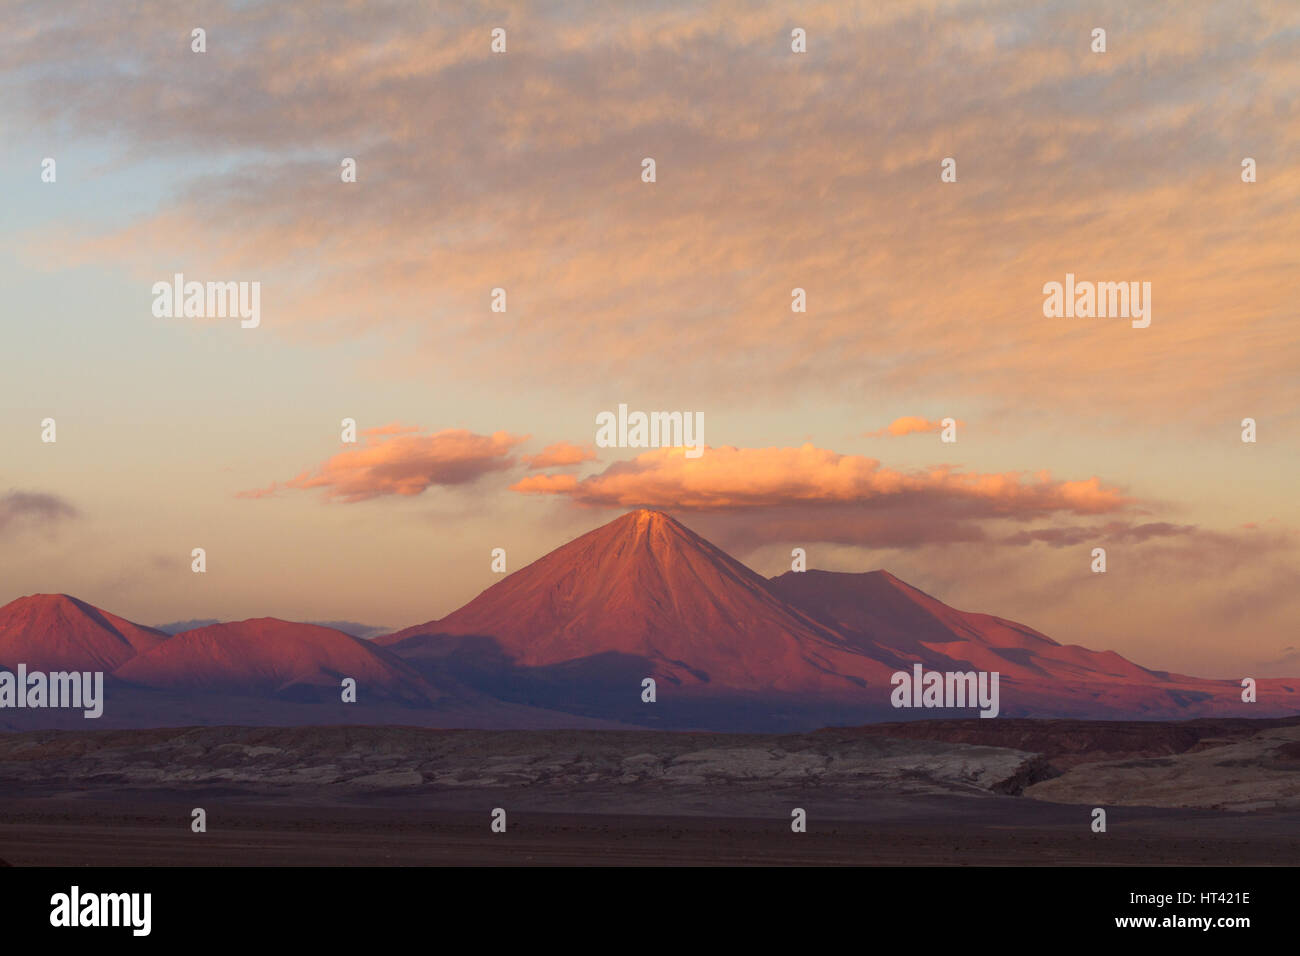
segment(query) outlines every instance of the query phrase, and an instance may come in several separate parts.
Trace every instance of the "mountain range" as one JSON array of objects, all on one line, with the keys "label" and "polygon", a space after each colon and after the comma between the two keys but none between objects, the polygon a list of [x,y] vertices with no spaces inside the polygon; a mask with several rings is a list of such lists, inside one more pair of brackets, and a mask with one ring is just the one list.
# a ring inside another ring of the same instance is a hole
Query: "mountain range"
[{"label": "mountain range", "polygon": [[[213,723],[366,723],[524,728],[646,726],[674,729],[777,731],[923,717],[974,716],[974,711],[893,709],[891,675],[919,664],[927,671],[998,671],[1002,712],[1004,716],[1165,719],[1217,716],[1283,716],[1300,712],[1300,680],[1259,680],[1257,703],[1242,703],[1240,679],[1211,680],[1144,668],[1114,652],[1060,644],[1030,627],[992,615],[959,611],[884,571],[845,573],[811,570],[764,578],[664,513],[639,509],[581,536],[497,582],[450,615],[367,641],[326,626],[265,618],[203,626],[173,634],[132,623],[66,595],[29,595],[0,608],[0,668],[106,671],[106,707],[99,726],[170,726]],[[0,709],[0,727],[83,726],[63,712]],[[357,703],[342,703],[340,683],[349,676],[357,682]],[[655,702],[642,700],[644,678],[655,679]]]}]

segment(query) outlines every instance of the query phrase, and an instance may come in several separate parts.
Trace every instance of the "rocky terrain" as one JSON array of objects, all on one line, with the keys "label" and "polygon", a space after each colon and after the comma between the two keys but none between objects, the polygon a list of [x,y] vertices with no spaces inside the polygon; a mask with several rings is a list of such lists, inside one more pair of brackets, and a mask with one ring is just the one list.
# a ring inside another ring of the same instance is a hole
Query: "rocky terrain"
[{"label": "rocky terrain", "polygon": [[1065,803],[1091,803],[1110,806],[1194,807],[1238,812],[1262,810],[1300,810],[1300,726],[1293,724],[1262,729],[1252,733],[1242,731],[1201,739],[1193,746],[1175,755],[1099,761],[1076,765],[1060,776],[1032,784],[1023,792],[1033,799]]},{"label": "rocky terrain", "polygon": [[[779,735],[610,730],[450,731],[411,727],[243,727],[31,732],[0,735],[0,857],[16,865],[174,865],[681,864],[1272,864],[1291,864],[1300,854],[1300,721],[1211,720],[1170,723],[983,720],[977,718]],[[497,807],[509,812],[509,836],[490,831],[488,815]],[[794,808],[806,810],[809,830],[796,836],[789,825]],[[1107,808],[1108,832],[1090,830],[1092,808]],[[191,832],[191,812],[205,809],[208,831]]]},{"label": "rocky terrain", "polygon": [[1179,721],[1102,721],[1098,720],[1001,718],[994,720],[932,720],[871,724],[849,729],[838,728],[821,732],[838,736],[849,735],[965,743],[1008,748],[1040,754],[1047,759],[1055,772],[1062,772],[1078,765],[1137,758],[1154,758],[1221,746],[1232,741],[1249,739],[1269,729],[1300,728],[1300,717],[1278,718],[1207,718]]},{"label": "rocky terrain", "polygon": [[782,735],[689,733],[630,730],[447,731],[412,727],[205,727],[139,730],[45,731],[0,735],[0,791],[11,795],[120,794],[217,790],[229,795],[330,804],[404,795],[435,803],[458,791],[496,791],[615,801],[649,794],[661,809],[672,811],[678,796],[689,793],[720,812],[736,806],[749,794],[810,794],[845,801],[874,797],[1007,795],[1054,803],[1231,810],[1300,809],[1300,718],[1269,720],[1208,719],[1173,723],[1007,720],[927,721]]},{"label": "rocky terrain", "polygon": [[483,788],[577,791],[704,788],[719,794],[749,790],[818,790],[846,794],[984,794],[1016,791],[1042,774],[1037,755],[986,745],[829,734],[786,736],[572,731],[440,731],[417,728],[261,728],[223,727],[132,731],[70,732],[47,731],[0,736],[0,791],[50,795],[110,789],[128,800],[132,791],[220,788],[224,791],[330,801],[367,793],[412,792],[435,798],[439,792]]}]

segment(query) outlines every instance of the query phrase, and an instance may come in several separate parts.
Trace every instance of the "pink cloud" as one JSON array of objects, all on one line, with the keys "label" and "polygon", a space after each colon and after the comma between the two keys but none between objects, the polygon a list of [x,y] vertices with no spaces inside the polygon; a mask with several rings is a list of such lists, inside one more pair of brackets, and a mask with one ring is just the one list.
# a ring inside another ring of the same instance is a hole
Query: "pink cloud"
[{"label": "pink cloud", "polygon": [[[894,420],[885,428],[872,432],[865,433],[864,437],[899,437],[915,433],[938,432],[943,428],[941,421],[933,421],[923,417],[911,416],[904,416]],[[958,421],[959,425],[964,424]]]},{"label": "pink cloud", "polygon": [[1057,480],[1042,471],[1028,479],[1020,473],[963,473],[946,464],[908,473],[884,467],[878,459],[836,453],[807,444],[799,448],[709,448],[700,459],[688,459],[680,447],[648,451],[629,461],[615,463],[600,473],[577,481],[573,476],[532,476],[513,485],[521,493],[560,494],[587,505],[624,508],[642,506],[688,511],[736,511],[804,505],[922,504],[931,511],[966,517],[1026,518],[1062,511],[1077,514],[1096,514],[1121,511],[1133,501],[1094,477],[1081,480]]},{"label": "pink cloud", "polygon": [[538,469],[552,467],[573,465],[598,459],[594,450],[586,446],[577,445],[566,441],[561,441],[547,446],[543,451],[535,455],[523,456],[523,460],[529,469]]},{"label": "pink cloud", "polygon": [[361,432],[365,443],[334,455],[321,464],[287,481],[264,489],[240,492],[238,497],[253,498],[268,497],[282,488],[308,489],[323,488],[327,499],[339,499],[349,503],[390,495],[412,496],[420,494],[432,485],[454,486],[472,483],[486,474],[511,468],[517,463],[510,450],[528,438],[498,431],[490,435],[480,435],[461,429],[448,429],[428,435],[413,434],[413,429],[396,425],[388,425]]},{"label": "pink cloud", "polygon": [[1200,530],[1196,525],[1177,525],[1166,522],[1154,522],[1139,524],[1123,522],[1111,522],[1098,526],[1051,527],[1020,531],[1002,539],[1001,544],[1024,546],[1040,543],[1056,548],[1077,546],[1085,543],[1134,542],[1144,542],[1148,540],[1199,534]]},{"label": "pink cloud", "polygon": [[525,477],[511,486],[511,490],[527,494],[572,494],[578,490],[578,480],[575,475],[563,474],[539,474]]},{"label": "pink cloud", "polygon": [[[661,382],[666,366],[710,398],[736,400],[826,389],[981,401],[1001,419],[1122,414],[1126,423],[1177,420],[1215,428],[1252,410],[1294,423],[1300,396],[1292,301],[1300,187],[1285,116],[1296,98],[1295,4],[1266,3],[1252,16],[1223,22],[1209,5],[1156,11],[1125,25],[1125,42],[1100,59],[1070,39],[1091,28],[1071,4],[1032,17],[1034,42],[996,42],[1025,0],[978,12],[971,3],[824,5],[804,10],[808,31],[839,41],[795,70],[771,69],[772,38],[786,29],[780,9],[753,11],[738,25],[725,3],[645,11],[634,24],[612,7],[575,19],[549,4],[522,3],[531,50],[561,51],[557,57],[496,57],[476,38],[472,8],[442,18],[354,4],[304,23],[291,5],[238,5],[212,17],[244,68],[217,81],[175,54],[170,28],[147,35],[123,27],[112,5],[82,4],[74,23],[40,0],[19,4],[24,41],[10,53],[5,118],[40,142],[71,128],[110,155],[165,157],[192,170],[169,199],[136,207],[108,226],[77,215],[13,234],[8,245],[39,270],[91,263],[153,281],[158,271],[260,276],[275,288],[275,333],[300,344],[322,335],[365,336],[384,376],[476,382],[491,374],[556,391],[615,377],[625,387]],[[1155,331],[1140,335],[1118,323],[1049,321],[1041,313],[1043,283],[1075,270],[1084,278],[1128,278],[1134,265],[1156,290]],[[644,190],[627,159],[628,142],[661,141],[660,171],[672,170],[672,189]],[[345,190],[318,162],[339,143],[369,143],[357,190]],[[1222,164],[1243,142],[1276,165],[1253,190]],[[510,333],[485,334],[486,298],[510,263]],[[960,143],[980,143],[957,188],[935,188],[937,158]],[[1250,111],[1224,112],[1216,90],[1240,75],[1255,78]],[[787,322],[792,275],[810,291],[813,313],[794,336]],[[205,162],[215,141],[255,158],[236,175]],[[1221,335],[1224,314],[1249,316],[1248,334]],[[1061,183],[1065,176],[1090,198],[1086,216]],[[511,97],[480,96],[492,82],[513,85]],[[1185,402],[1185,382],[1200,382],[1197,402]],[[1181,157],[1172,180],[1158,156]],[[849,54],[874,43],[869,63]],[[720,48],[718,18],[732,24]]]},{"label": "pink cloud", "polygon": [[419,433],[420,429],[418,426],[406,426],[399,423],[391,423],[386,425],[361,430],[360,434],[364,437],[386,437],[395,435]]}]

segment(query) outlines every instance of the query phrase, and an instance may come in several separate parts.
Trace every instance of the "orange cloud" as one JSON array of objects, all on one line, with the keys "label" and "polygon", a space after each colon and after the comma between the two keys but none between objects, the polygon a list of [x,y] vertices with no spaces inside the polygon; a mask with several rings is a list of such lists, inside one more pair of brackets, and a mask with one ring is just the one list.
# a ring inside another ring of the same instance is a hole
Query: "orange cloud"
[{"label": "orange cloud", "polygon": [[863,456],[843,455],[807,444],[801,447],[741,448],[730,447],[709,448],[700,459],[686,459],[683,448],[654,449],[579,481],[572,476],[533,476],[516,483],[512,489],[524,493],[565,495],[582,504],[622,508],[642,506],[689,511],[732,511],[800,505],[859,505],[889,503],[915,505],[961,518],[992,517],[1025,518],[1059,512],[1098,514],[1123,510],[1133,501],[1094,477],[1083,480],[1056,480],[1041,472],[1027,480],[1021,473],[963,473],[945,464],[909,473],[886,468],[877,460]]},{"label": "orange cloud", "polygon": [[[932,421],[923,417],[911,416],[904,416],[896,419],[885,428],[872,432],[865,433],[864,437],[899,437],[915,433],[940,432],[943,426],[941,421]],[[959,426],[965,424],[962,422],[956,422]]]},{"label": "orange cloud", "polygon": [[[175,54],[170,31],[126,32],[111,5],[84,5],[74,24],[36,0],[22,6],[23,50],[14,52],[2,117],[37,142],[71,128],[95,146],[123,143],[127,155],[207,159],[215,140],[258,158],[241,174],[196,161],[169,201],[139,205],[108,227],[76,215],[9,235],[6,245],[36,268],[118,267],[148,282],[176,267],[196,275],[259,275],[276,296],[265,327],[298,343],[337,333],[372,340],[375,367],[389,378],[481,380],[489,374],[560,391],[581,378],[658,384],[667,365],[730,400],[817,388],[920,399],[953,392],[1011,417],[1122,415],[1125,422],[1177,420],[1215,428],[1252,410],[1294,423],[1300,395],[1292,301],[1300,180],[1294,124],[1281,123],[1300,89],[1294,3],[1259,1],[1248,18],[1222,20],[1208,3],[1128,18],[1123,0],[1040,11],[1028,0],[977,10],[972,3],[824,4],[803,9],[809,34],[838,38],[817,55],[773,69],[776,35],[789,32],[777,8],[734,17],[730,4],[668,5],[630,20],[614,7],[574,18],[545,3],[519,3],[530,47],[553,55],[494,57],[477,37],[473,7],[437,20],[356,4],[304,23],[290,4],[224,10],[219,29],[244,66],[219,84]],[[1044,318],[1041,287],[1070,271],[1089,279],[1151,280],[1155,298],[1153,326],[1140,334],[1122,323]],[[344,190],[314,155],[339,143],[369,143],[357,190]],[[627,143],[662,142],[658,166],[670,188],[642,188]],[[1078,39],[1107,17],[1125,21],[1124,40],[1100,58]],[[485,295],[510,263],[510,321],[491,317]],[[793,276],[809,291],[811,315],[792,336],[788,312]],[[1219,91],[1241,76],[1253,83],[1249,109],[1224,111]],[[1261,182],[1245,186],[1234,163],[1246,147],[1261,158]],[[937,163],[958,152],[961,185],[941,186]],[[511,97],[484,96],[497,83],[512,87]],[[847,52],[871,46],[868,61]]]},{"label": "orange cloud", "polygon": [[364,437],[384,437],[403,434],[409,434],[418,433],[420,430],[418,426],[405,426],[398,423],[392,423],[385,425],[361,430],[360,434]]},{"label": "orange cloud", "polygon": [[509,450],[528,439],[501,431],[488,435],[480,435],[461,429],[448,429],[428,435],[411,434],[412,430],[395,424],[363,431],[364,444],[337,454],[290,480],[264,489],[240,492],[237,497],[258,498],[272,495],[282,488],[309,489],[324,488],[328,499],[339,499],[349,503],[389,495],[413,496],[420,494],[432,485],[451,486],[468,484],[489,473],[509,469],[517,463]]},{"label": "orange cloud", "polygon": [[528,494],[572,494],[578,490],[578,480],[575,475],[563,474],[543,474],[525,477],[511,486],[511,490]]},{"label": "orange cloud", "polygon": [[595,453],[591,448],[574,444],[566,441],[561,441],[548,446],[536,455],[522,456],[529,469],[538,469],[550,467],[574,465],[598,459]]}]

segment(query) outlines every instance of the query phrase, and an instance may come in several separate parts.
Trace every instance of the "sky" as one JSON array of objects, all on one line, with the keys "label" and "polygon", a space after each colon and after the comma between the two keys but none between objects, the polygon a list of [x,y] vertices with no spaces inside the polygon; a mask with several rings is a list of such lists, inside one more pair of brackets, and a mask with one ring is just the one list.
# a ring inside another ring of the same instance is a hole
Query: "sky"
[{"label": "sky", "polygon": [[[564,4],[5,2],[0,48],[0,289],[0,600],[63,591],[145,625],[190,618],[348,620],[395,628],[444,616],[497,580],[490,552],[503,547],[510,571],[638,505],[663,509],[765,575],[789,570],[792,548],[805,548],[811,568],[890,571],[952,605],[1024,622],[1062,642],[1115,650],[1144,665],[1213,677],[1300,675],[1300,511],[1294,495],[1300,422],[1300,214],[1300,7],[1292,2],[915,2]],[[705,452],[596,446],[596,416],[619,407],[703,415]],[[1045,283],[1078,280],[1151,283],[1151,321],[1044,315]],[[154,283],[187,280],[260,283],[260,321],[156,315]]]}]

